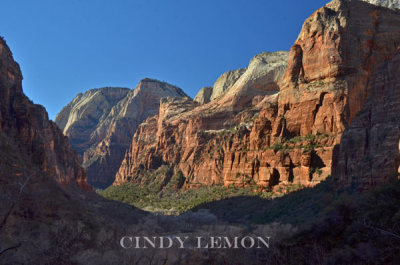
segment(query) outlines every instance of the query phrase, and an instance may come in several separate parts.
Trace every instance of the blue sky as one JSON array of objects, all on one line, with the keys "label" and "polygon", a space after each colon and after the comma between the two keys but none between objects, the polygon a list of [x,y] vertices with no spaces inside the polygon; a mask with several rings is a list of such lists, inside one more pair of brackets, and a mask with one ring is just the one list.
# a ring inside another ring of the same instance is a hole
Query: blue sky
[{"label": "blue sky", "polygon": [[143,77],[155,78],[181,87],[192,98],[202,86],[212,86],[219,75],[228,70],[246,67],[253,56],[263,51],[289,50],[298,35],[304,20],[318,8],[323,6],[327,1],[315,0],[295,0],[281,1],[259,0],[115,0],[57,0],[3,0],[0,21],[0,35],[5,38],[22,70],[24,78],[23,87],[26,94],[36,103],[45,105],[51,119],[80,92],[93,88],[108,86],[120,86],[134,88]]}]

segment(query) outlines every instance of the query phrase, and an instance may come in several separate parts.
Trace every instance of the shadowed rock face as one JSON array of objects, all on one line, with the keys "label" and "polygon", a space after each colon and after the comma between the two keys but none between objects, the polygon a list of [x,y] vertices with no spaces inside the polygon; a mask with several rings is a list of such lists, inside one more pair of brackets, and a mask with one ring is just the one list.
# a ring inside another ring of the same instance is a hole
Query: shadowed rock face
[{"label": "shadowed rock face", "polygon": [[[86,182],[86,173],[81,167],[77,154],[70,146],[67,139],[57,125],[48,119],[48,115],[44,108],[31,102],[23,93],[21,84],[22,78],[19,66],[14,60],[10,50],[1,37],[0,42],[0,239],[0,264],[96,264],[118,262],[123,262],[121,250],[114,242],[128,225],[136,223],[146,214],[130,206],[106,200],[96,194]],[[103,256],[104,249],[108,249],[110,256],[107,258]],[[97,242],[102,242],[101,247]]]},{"label": "shadowed rock face", "polygon": [[333,172],[333,178],[339,186],[353,185],[363,189],[384,183],[391,179],[397,179],[399,174],[400,156],[399,148],[400,132],[400,52],[399,50],[392,60],[385,64],[377,71],[372,80],[371,85],[371,93],[365,105],[342,136],[341,142],[334,155]]},{"label": "shadowed rock face", "polygon": [[[152,171],[164,164],[170,165],[176,172],[181,171],[186,178],[185,188],[201,184],[210,185],[219,183],[241,185],[255,183],[261,186],[271,186],[281,183],[299,183],[305,185],[313,185],[326,178],[331,172],[333,147],[340,142],[341,135],[350,122],[362,108],[370,92],[371,78],[379,65],[391,59],[400,44],[400,12],[359,1],[334,0],[311,15],[305,22],[297,40],[290,51],[286,73],[281,75],[287,64],[281,61],[288,55],[263,54],[254,58],[247,69],[229,89],[219,98],[201,106],[186,104],[181,106],[176,102],[161,105],[159,115],[148,119],[139,128],[133,138],[132,143],[116,176],[115,184],[130,181],[145,182],[146,171]],[[180,109],[175,116],[162,116],[171,108],[175,110]]]},{"label": "shadowed rock face", "polygon": [[[23,163],[32,164],[39,170],[46,173],[53,178],[59,183],[65,186],[74,182],[83,189],[91,189],[86,182],[86,174],[80,166],[76,152],[72,150],[68,143],[68,139],[63,135],[61,130],[52,122],[48,120],[48,115],[44,108],[31,102],[24,94],[22,90],[22,75],[19,66],[13,59],[11,52],[2,38],[0,41],[0,132],[2,140],[1,142],[2,146],[5,150],[15,148],[22,154],[26,155],[27,161],[16,161],[14,167],[19,168]],[[7,155],[1,157],[1,165],[9,163]],[[16,175],[28,177],[30,173],[22,170]]]},{"label": "shadowed rock face", "polygon": [[83,165],[87,171],[89,184],[97,188],[105,188],[113,182],[115,174],[119,167],[126,150],[137,127],[145,118],[157,114],[159,106],[159,102],[162,97],[187,96],[181,89],[163,82],[151,79],[143,79],[134,90],[123,88],[106,88],[90,90],[83,94],[80,94],[59,113],[55,120],[69,138],[72,147],[76,149],[83,158]]}]

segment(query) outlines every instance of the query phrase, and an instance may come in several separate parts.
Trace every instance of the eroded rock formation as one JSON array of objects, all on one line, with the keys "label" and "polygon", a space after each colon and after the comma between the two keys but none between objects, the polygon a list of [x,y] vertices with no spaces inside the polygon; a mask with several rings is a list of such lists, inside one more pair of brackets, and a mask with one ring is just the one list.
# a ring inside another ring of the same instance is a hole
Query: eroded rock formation
[{"label": "eroded rock formation", "polygon": [[[186,178],[185,185],[191,187],[202,184],[244,185],[254,183],[263,186],[271,186],[281,183],[299,183],[305,185],[312,185],[326,178],[331,172],[333,146],[339,143],[342,133],[363,106],[370,92],[371,78],[379,65],[392,58],[400,44],[400,12],[360,1],[344,1],[334,0],[311,15],[305,22],[297,40],[290,51],[287,69],[283,54],[264,54],[254,58],[247,69],[220,98],[200,106],[187,104],[183,107],[174,102],[160,105],[159,115],[150,118],[140,126],[117,174],[115,185],[129,180],[143,182],[148,170],[154,170],[164,164],[171,165],[175,172],[181,171]],[[162,115],[170,110],[179,110],[175,116]]]},{"label": "eroded rock formation", "polygon": [[[250,129],[254,115],[259,112],[263,105],[276,105],[278,86],[278,81],[284,74],[286,68],[284,61],[288,54],[284,52],[266,53],[257,56],[251,60],[250,65],[237,81],[232,85],[222,97],[207,104],[199,106],[192,102],[186,100],[172,99],[161,100],[159,114],[146,120],[138,129],[134,137],[133,142],[121,166],[116,178],[116,184],[131,180],[135,181],[144,171],[156,169],[163,164],[173,165],[176,171],[182,171],[187,180],[186,186],[190,187],[199,184],[212,184],[225,183],[224,179],[231,175],[244,170],[243,164],[234,169],[227,168],[225,173],[223,167],[229,163],[224,161],[224,156],[228,162],[230,156],[224,153],[239,151],[241,147],[245,148],[248,144],[247,139],[241,139],[238,131],[246,127]],[[237,135],[235,145],[228,142]],[[252,86],[256,86],[255,90],[251,90]]]},{"label": "eroded rock formation", "polygon": [[241,68],[243,69],[239,69],[232,71],[228,71],[222,74],[216,81],[213,86],[214,87],[205,87],[201,89],[200,90],[194,99],[194,101],[195,101],[201,104],[209,103],[209,102],[219,98],[223,96],[235,83],[243,74],[247,69],[245,68]]},{"label": "eroded rock formation", "polygon": [[187,97],[185,93],[179,88],[166,83],[147,78],[141,81],[134,90],[122,88],[106,88],[90,90],[83,94],[80,94],[57,115],[55,121],[69,138],[72,147],[76,149],[83,158],[83,166],[87,171],[89,184],[97,188],[104,188],[111,184],[124,156],[126,150],[129,146],[133,135],[138,125],[146,118],[157,114],[159,105],[160,98],[169,96],[172,97],[176,96]]},{"label": "eroded rock formation", "polygon": [[[130,90],[129,88],[109,87],[97,89],[91,89],[84,93],[80,93],[66,106],[58,113],[55,119],[55,123],[62,129],[64,134],[68,136],[71,144],[81,157],[83,157],[86,150],[106,137],[106,132],[107,126],[110,122],[110,112],[122,99],[126,97]],[[99,124],[106,124],[103,126],[99,126]]]},{"label": "eroded rock formation", "polygon": [[[19,66],[14,60],[10,50],[1,37],[0,42],[0,264],[96,264],[117,262],[121,263],[128,259],[115,242],[118,237],[129,224],[135,224],[145,213],[131,206],[107,200],[96,194],[86,182],[86,174],[80,165],[77,153],[70,146],[67,139],[57,125],[48,119],[48,114],[42,106],[35,104],[24,95],[21,84],[22,78]],[[108,255],[103,255],[106,248]]]},{"label": "eroded rock formation", "polygon": [[203,88],[199,90],[199,91],[193,100],[201,104],[205,104],[210,102],[210,100],[213,89],[212,87],[203,87]]}]

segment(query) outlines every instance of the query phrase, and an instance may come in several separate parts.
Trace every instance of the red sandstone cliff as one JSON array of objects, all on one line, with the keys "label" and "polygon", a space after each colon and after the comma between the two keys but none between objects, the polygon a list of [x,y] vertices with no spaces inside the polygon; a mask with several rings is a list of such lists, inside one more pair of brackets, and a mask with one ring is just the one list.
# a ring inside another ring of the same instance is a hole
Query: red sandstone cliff
[{"label": "red sandstone cliff", "polygon": [[58,114],[55,121],[69,138],[71,146],[76,149],[83,159],[83,166],[86,170],[88,175],[88,183],[97,188],[104,188],[111,185],[134,133],[141,122],[148,117],[157,114],[159,106],[160,98],[169,96],[173,97],[177,96],[188,97],[180,88],[152,79],[146,78],[141,80],[134,90],[125,88],[109,87],[98,89],[93,89],[79,95]]},{"label": "red sandstone cliff", "polygon": [[[8,149],[17,148],[21,154],[25,155],[29,161],[19,161],[13,166],[18,168],[18,163],[28,164],[32,163],[39,170],[46,173],[62,185],[66,185],[71,183],[75,183],[84,189],[90,189],[90,187],[86,182],[86,174],[80,166],[78,158],[75,151],[73,151],[69,145],[67,137],[64,136],[59,128],[53,122],[49,121],[47,113],[44,108],[31,102],[24,94],[22,90],[22,75],[19,66],[13,59],[11,52],[2,38],[0,41],[0,132],[2,140],[1,143],[3,148]],[[0,158],[1,165],[8,164],[10,158],[5,155]],[[17,173],[21,176],[30,172],[21,172]]]},{"label": "red sandstone cliff", "polygon": [[155,170],[164,164],[170,165],[175,173],[181,171],[186,178],[185,182],[186,188],[202,184],[244,185],[254,183],[263,186],[271,186],[281,183],[300,183],[306,185],[312,185],[324,179],[331,173],[332,151],[334,146],[339,143],[341,134],[362,107],[369,94],[371,84],[370,79],[380,64],[392,58],[400,44],[400,12],[358,1],[343,1],[335,0],[313,13],[306,21],[298,37],[290,52],[287,70],[283,79],[276,78],[271,61],[266,60],[265,65],[269,71],[263,72],[264,76],[271,74],[272,78],[259,78],[260,82],[253,82],[252,72],[244,73],[222,97],[201,106],[175,101],[163,101],[160,107],[159,114],[146,120],[138,129],[116,176],[115,184],[131,181],[146,182],[146,172]]},{"label": "red sandstone cliff", "polygon": [[[92,191],[84,191],[91,188],[86,182],[86,174],[80,166],[76,152],[71,149],[68,140],[54,123],[48,120],[47,112],[42,106],[33,104],[24,94],[21,86],[22,76],[19,66],[14,60],[10,50],[1,37],[0,42],[0,264],[83,264],[122,263],[130,259],[115,242],[116,238],[125,233],[124,229],[130,224],[136,223],[145,214],[131,206],[107,200]],[[109,257],[103,256],[106,248]]]}]

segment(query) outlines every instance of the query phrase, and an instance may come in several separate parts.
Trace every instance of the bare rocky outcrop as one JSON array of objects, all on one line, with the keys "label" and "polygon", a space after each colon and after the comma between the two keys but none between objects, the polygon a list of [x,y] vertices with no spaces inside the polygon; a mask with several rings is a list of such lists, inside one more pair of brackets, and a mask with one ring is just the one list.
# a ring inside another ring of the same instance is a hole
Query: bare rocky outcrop
[{"label": "bare rocky outcrop", "polygon": [[[299,36],[291,51],[288,69],[285,78],[287,82],[284,91],[280,93],[280,102],[286,104],[304,101],[306,97],[318,99],[324,92],[325,95],[332,94],[335,98],[337,94],[342,94],[342,104],[346,108],[342,111],[333,108],[330,112],[339,114],[333,121],[338,131],[342,131],[355,116],[361,109],[368,95],[371,75],[381,63],[391,59],[399,44],[399,13],[386,8],[382,8],[360,1],[344,1],[334,0],[314,13],[311,17],[306,20]],[[315,119],[309,111],[309,117],[294,117],[296,128],[290,130],[301,130],[310,132],[316,129],[308,121]],[[331,118],[321,118],[327,121]]]},{"label": "bare rocky outcrop", "polygon": [[349,127],[343,134],[340,145],[336,149],[333,160],[333,170],[332,174],[334,179],[339,186],[350,186],[357,187],[361,190],[379,185],[393,179],[397,179],[400,172],[400,154],[399,150],[400,136],[400,118],[398,114],[400,110],[400,52],[399,50],[392,60],[381,67],[374,76],[371,83],[371,90],[370,95],[362,111],[358,114]]},{"label": "bare rocky outcrop", "polygon": [[234,95],[236,100],[232,103],[235,105],[241,105],[247,103],[246,101],[252,100],[255,96],[273,94],[279,91],[279,83],[282,79],[285,73],[288,62],[288,57],[289,53],[285,51],[272,52],[266,52],[259,54],[252,58],[247,69],[226,93],[227,99],[230,96]]},{"label": "bare rocky outcrop", "polygon": [[26,97],[21,86],[22,76],[19,66],[13,59],[12,54],[2,37],[0,43],[0,240],[0,264],[109,264],[115,262],[121,263],[134,260],[115,243],[128,226],[135,224],[147,214],[131,206],[107,200],[96,194],[86,182],[86,173],[80,165],[77,153],[70,146],[66,137],[54,122],[49,120],[46,110],[41,106],[35,104]]},{"label": "bare rocky outcrop", "polygon": [[246,68],[243,68],[235,70],[231,71],[228,71],[222,74],[216,81],[213,86],[212,95],[211,93],[210,100],[214,100],[223,96],[226,91],[230,89],[243,74],[246,70]]},{"label": "bare rocky outcrop", "polygon": [[[170,165],[176,172],[181,171],[186,178],[185,187],[217,184],[232,185],[245,185],[253,183],[263,186],[272,186],[282,183],[298,183],[304,185],[314,185],[331,174],[332,155],[334,146],[339,143],[342,133],[362,108],[370,92],[371,78],[381,64],[391,59],[400,44],[400,12],[360,1],[335,0],[316,11],[306,20],[298,37],[289,54],[267,53],[254,58],[247,69],[233,85],[220,98],[166,119],[159,115],[148,119],[138,130],[116,176],[115,185],[130,180],[140,182],[146,177],[145,171],[154,170],[164,164]],[[170,107],[166,105],[160,107],[160,113]],[[287,70],[284,58],[288,58]],[[282,74],[282,69],[286,69],[286,73]]]},{"label": "bare rocky outcrop", "polygon": [[376,5],[389,8],[392,9],[400,9],[400,1],[398,0],[363,0],[363,1]]},{"label": "bare rocky outcrop", "polygon": [[213,91],[213,88],[211,87],[203,87],[203,88],[198,91],[200,92],[198,92],[193,100],[201,104],[205,104],[210,102],[211,95]]},{"label": "bare rocky outcrop", "polygon": [[[63,135],[61,130],[52,122],[48,119],[48,115],[44,108],[31,102],[24,94],[22,90],[22,75],[19,66],[14,60],[11,52],[3,39],[0,39],[0,132],[2,139],[2,144],[5,149],[17,146],[17,151],[26,155],[28,161],[18,161],[15,167],[18,167],[19,163],[31,163],[40,170],[51,176],[59,183],[64,186],[75,183],[83,189],[90,189],[90,187],[86,182],[86,174],[80,166],[78,158],[75,151],[69,146],[67,138]],[[1,160],[2,164],[7,163],[8,159],[6,154]],[[29,176],[29,174],[22,171],[17,174]]]},{"label": "bare rocky outcrop", "polygon": [[205,87],[200,90],[194,99],[197,103],[204,104],[222,97],[235,83],[246,71],[246,67],[241,69],[239,69],[232,71],[228,71],[222,74],[216,81],[212,87]]},{"label": "bare rocky outcrop", "polygon": [[[230,95],[235,95],[236,100],[239,98],[243,101],[249,100],[258,95],[258,96],[279,91],[278,81],[281,80],[286,70],[288,58],[288,52],[282,51],[277,52],[266,52],[259,54],[252,58],[247,68],[238,69],[233,71],[229,71],[224,73],[218,78],[213,87],[206,87],[201,89],[196,96],[194,100],[202,104],[222,98],[225,94]],[[249,103],[247,102],[235,102],[238,104]]]},{"label": "bare rocky outcrop", "polygon": [[103,130],[98,130],[99,124],[108,123],[108,119],[110,112],[122,99],[126,97],[130,90],[129,88],[109,87],[97,89],[91,89],[82,94],[80,93],[66,106],[58,113],[55,119],[55,123],[62,129],[64,134],[68,136],[71,144],[81,157],[83,157],[86,150],[106,136],[106,126],[103,126]]},{"label": "bare rocky outcrop", "polygon": [[152,79],[146,78],[141,81],[134,90],[123,88],[106,88],[90,90],[83,94],[80,94],[58,114],[55,120],[69,138],[72,147],[76,149],[83,158],[83,165],[87,171],[89,184],[97,188],[104,188],[111,184],[114,180],[114,176],[120,165],[126,150],[138,125],[146,118],[157,114],[159,106],[159,102],[162,97],[187,96],[181,89],[172,85]]},{"label": "bare rocky outcrop", "polygon": [[[116,177],[115,184],[131,181],[146,181],[143,177],[146,170],[154,170],[165,164],[172,165],[176,172],[182,171],[187,180],[186,187],[192,187],[202,183],[207,185],[222,183],[228,185],[230,176],[239,174],[244,176],[247,165],[239,164],[233,168],[227,166],[232,158],[231,153],[246,147],[249,143],[248,139],[242,137],[237,133],[240,129],[243,135],[250,132],[256,114],[265,105],[272,106],[277,104],[277,93],[280,79],[284,74],[288,52],[278,52],[276,53],[263,53],[252,59],[249,66],[233,86],[231,86],[221,98],[200,106],[189,102],[176,101],[162,101],[158,115],[147,119],[137,130],[130,148],[127,152]],[[252,175],[258,182],[258,172]],[[258,153],[252,158],[252,162],[260,155]],[[268,181],[265,181],[264,185],[268,185]],[[237,178],[238,182],[243,178]],[[251,90],[251,86],[256,88]]]}]

